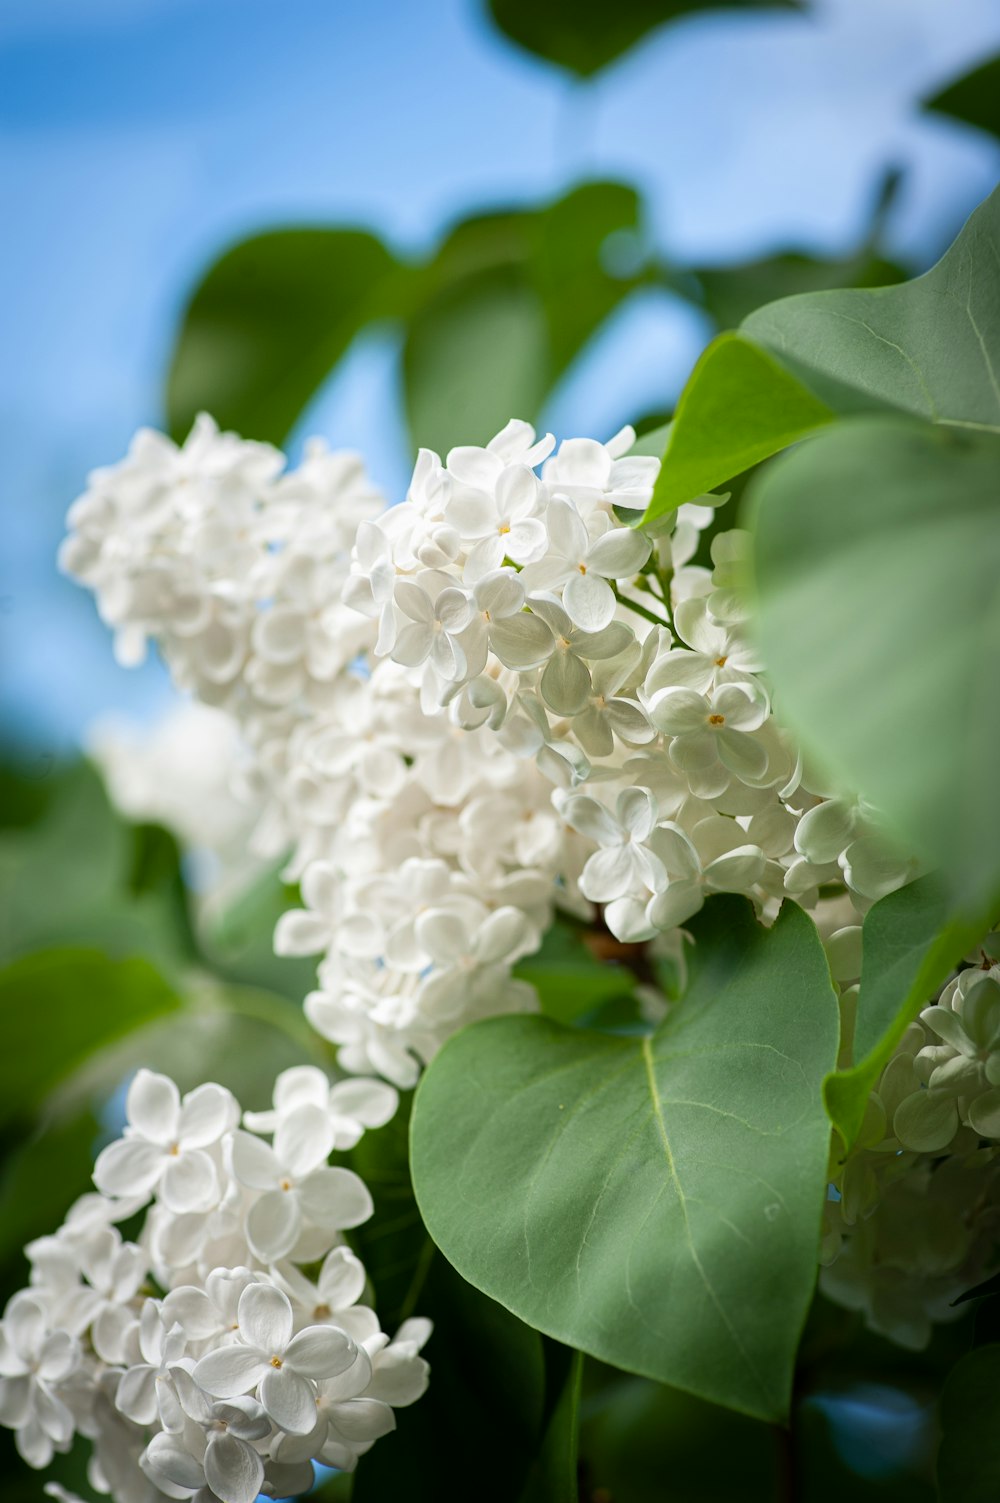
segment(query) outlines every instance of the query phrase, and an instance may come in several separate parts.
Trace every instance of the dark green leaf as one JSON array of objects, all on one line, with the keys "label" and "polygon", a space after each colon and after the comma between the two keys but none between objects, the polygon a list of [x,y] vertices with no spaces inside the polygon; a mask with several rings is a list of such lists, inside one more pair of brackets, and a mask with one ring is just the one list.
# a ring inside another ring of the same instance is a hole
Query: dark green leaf
[{"label": "dark green leaf", "polygon": [[81,1111],[49,1117],[29,1140],[6,1156],[0,1178],[0,1267],[6,1268],[17,1258],[18,1282],[23,1282],[24,1269],[18,1256],[27,1242],[58,1228],[73,1201],[90,1188],[96,1146],[102,1129],[94,1112],[88,1108]]},{"label": "dark green leaf", "polygon": [[1000,680],[1000,435],[929,426],[889,417],[854,420],[822,433],[771,467],[755,484],[755,557],[760,638],[784,719],[834,778],[881,807],[920,853],[948,869],[967,917],[977,919],[1000,888],[1000,783],[995,774],[1000,736],[1000,697],[992,689]]},{"label": "dark green leaf", "polygon": [[409,291],[409,274],[375,236],[358,230],[313,228],[267,232],[238,243],[214,264],[195,291],[184,317],[169,376],[167,400],[169,429],[177,441],[184,439],[198,411],[209,410],[223,428],[233,428],[247,438],[282,443],[310,398],[362,328],[371,321],[396,315]]},{"label": "dark green leaf", "polygon": [[956,1364],[945,1385],[941,1401],[942,1438],[938,1461],[938,1484],[941,1503],[995,1503],[1000,1493],[1000,1344],[988,1344],[971,1351]]},{"label": "dark green leaf", "polygon": [[932,874],[878,900],[864,919],[862,968],[853,1044],[855,1067],[829,1075],[823,1086],[828,1112],[848,1147],[860,1131],[869,1094],[910,1022],[934,994],[954,966],[984,932],[988,921],[984,915],[972,922],[955,916],[953,898],[942,880]]},{"label": "dark green leaf", "polygon": [[996,56],[955,81],[939,93],[925,101],[925,108],[967,123],[1000,137],[1000,56]]},{"label": "dark green leaf", "polygon": [[755,1415],[777,1419],[787,1408],[795,1348],[812,1292],[828,1139],[819,1083],[837,1055],[837,1004],[815,928],[802,911],[788,904],[770,932],[759,927],[741,900],[715,898],[699,918],[689,993],[652,1037],[628,1040],[568,1029],[539,1017],[501,1017],[471,1026],[449,1041],[429,1067],[418,1090],[411,1135],[413,1171],[420,1206],[431,1235],[462,1274],[540,1329],[591,1354]]},{"label": "dark green leaf", "polygon": [[568,1024],[603,1004],[633,993],[635,982],[633,974],[620,965],[602,963],[586,945],[578,931],[565,922],[557,920],[546,933],[540,951],[517,964],[515,975],[531,983],[537,990],[542,1011],[555,1021]]},{"label": "dark green leaf", "polygon": [[49,1092],[97,1050],[156,1018],[175,1012],[181,1005],[178,997],[147,961],[139,958],[115,961],[90,950],[51,950],[17,960],[0,973],[0,1010],[5,1048],[0,1056],[0,1118],[7,1119],[32,1112]]},{"label": "dark green leaf", "polygon": [[546,1420],[538,1454],[533,1463],[518,1503],[579,1503],[578,1472],[579,1408],[583,1360],[582,1354],[550,1341],[545,1341],[546,1388]]},{"label": "dark green leaf", "polygon": [[[667,21],[683,15],[717,7],[723,0],[625,0],[615,5],[602,5],[593,0],[546,0],[544,5],[525,0],[489,0],[489,8],[496,24],[512,40],[526,50],[585,78],[595,73],[634,46],[644,36]],[[758,6],[762,0],[728,0],[727,8]],[[798,4],[798,0],[763,0],[773,8]]]}]

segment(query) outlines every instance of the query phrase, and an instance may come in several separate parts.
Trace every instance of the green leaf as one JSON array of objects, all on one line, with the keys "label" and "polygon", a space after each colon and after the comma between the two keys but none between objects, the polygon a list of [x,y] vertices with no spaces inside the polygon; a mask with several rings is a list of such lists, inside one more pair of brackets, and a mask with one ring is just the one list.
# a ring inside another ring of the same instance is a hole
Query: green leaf
[{"label": "green leaf", "polygon": [[635,976],[624,967],[601,962],[583,941],[579,932],[564,921],[557,920],[546,933],[540,951],[517,964],[514,974],[533,985],[537,990],[542,1011],[555,1021],[568,1024],[606,1003],[631,994],[635,986]]},{"label": "green leaf", "polygon": [[444,453],[456,443],[486,443],[513,415],[535,421],[547,394],[595,330],[642,277],[615,277],[602,263],[603,246],[615,234],[636,235],[639,221],[639,201],[633,189],[609,181],[584,184],[554,202],[539,208],[474,216],[454,227],[425,271],[420,301],[411,314],[403,358],[407,415],[413,442]]},{"label": "green leaf", "polygon": [[[717,8],[722,0],[626,0],[616,5],[597,4],[595,0],[550,0],[541,5],[530,0],[489,0],[489,9],[497,26],[520,47],[581,77],[589,77],[629,50],[648,33],[677,16]],[[728,0],[727,8],[757,7],[762,0]],[[763,0],[772,8],[796,6],[799,0]]]},{"label": "green leaf", "polygon": [[27,1114],[38,1107],[46,1095],[97,1050],[154,1019],[176,1012],[181,1005],[178,997],[147,961],[138,958],[116,961],[88,950],[53,950],[19,959],[0,973],[0,1006],[4,1043],[0,1061],[0,1121]]},{"label": "green leaf", "polygon": [[281,994],[299,1004],[316,985],[317,958],[313,957],[289,957],[276,955],[273,943],[274,931],[279,918],[289,907],[300,906],[296,892],[283,883],[277,866],[260,875],[239,893],[224,900],[212,897],[202,907],[199,915],[198,940],[203,956],[213,970],[227,980],[264,988]]},{"label": "green leaf", "polygon": [[936,422],[1000,429],[1000,193],[998,189],[972,216],[943,258],[926,275],[897,286],[812,292],[772,302],[745,317],[738,335],[723,335],[706,350],[682,394],[652,501],[644,520],[651,521],[828,422],[831,416],[894,409]]},{"label": "green leaf", "polygon": [[766,352],[738,333],[725,333],[714,340],[702,354],[682,394],[663,456],[663,463],[643,523],[650,523],[832,420],[835,414]]},{"label": "green leaf", "polygon": [[519,1503],[579,1503],[578,1468],[579,1412],[583,1359],[582,1354],[547,1340],[545,1344],[546,1360],[546,1406],[548,1417],[538,1454],[533,1463]]},{"label": "green leaf", "polygon": [[956,80],[946,88],[924,102],[925,108],[951,117],[1000,137],[1000,55],[990,59],[977,68]]},{"label": "green leaf", "polygon": [[585,1397],[581,1444],[585,1485],[580,1495],[589,1498],[609,1497],[616,1503],[665,1503],[664,1476],[669,1468],[669,1503],[774,1503],[781,1496],[776,1439],[774,1428],[646,1379],[609,1374],[613,1379],[602,1392]]},{"label": "green leaf", "polygon": [[853,1043],[855,1065],[851,1069],[830,1074],[823,1085],[829,1115],[849,1148],[860,1130],[869,1095],[910,1022],[933,995],[955,965],[983,934],[990,922],[985,915],[971,921],[955,916],[952,894],[936,875],[927,875],[876,902],[864,919],[862,934],[862,967]]},{"label": "green leaf", "polygon": [[31,1239],[50,1233],[60,1224],[73,1201],[92,1187],[91,1180],[96,1145],[102,1130],[96,1114],[89,1108],[70,1114],[61,1113],[46,1120],[30,1139],[5,1156],[0,1181],[0,1267],[8,1267],[16,1258],[18,1280],[23,1283],[23,1266],[20,1262],[21,1250]]},{"label": "green leaf", "polygon": [[1000,738],[1000,698],[991,688],[1000,680],[1000,435],[921,425],[898,418],[857,419],[820,434],[770,468],[753,486],[759,636],[784,719],[835,780],[881,807],[920,854],[948,869],[958,901],[972,918],[1000,891],[1000,783],[995,774]]},{"label": "green leaf", "polygon": [[180,442],[201,410],[210,411],[223,429],[233,428],[248,438],[282,444],[309,399],[366,323],[395,315],[407,295],[410,274],[375,236],[358,230],[313,228],[274,231],[254,236],[234,246],[214,264],[196,289],[185,313],[168,378],[167,405],[170,433]]},{"label": "green leaf", "polygon": [[957,1363],[946,1381],[941,1400],[942,1437],[937,1470],[940,1503],[995,1503],[1000,1491],[1000,1344],[988,1344],[971,1351]]},{"label": "green leaf", "polygon": [[809,918],[788,904],[770,931],[757,926],[743,900],[714,898],[699,917],[689,992],[654,1035],[637,1041],[565,1029],[543,1018],[519,1016],[489,1019],[460,1032],[435,1056],[418,1090],[411,1132],[412,1165],[418,1202],[431,1235],[462,1275],[539,1329],[594,1356],[757,1416],[777,1420],[787,1411],[795,1349],[812,1292],[829,1132],[819,1086],[837,1051],[837,1006],[821,944]]},{"label": "green leaf", "polygon": [[843,414],[889,407],[934,421],[1000,428],[1000,284],[996,273],[1000,252],[1000,190],[996,190],[972,215],[942,259],[923,276],[897,286],[860,290],[828,291],[784,299],[752,313],[741,326],[748,337],[766,347],[818,397]]}]

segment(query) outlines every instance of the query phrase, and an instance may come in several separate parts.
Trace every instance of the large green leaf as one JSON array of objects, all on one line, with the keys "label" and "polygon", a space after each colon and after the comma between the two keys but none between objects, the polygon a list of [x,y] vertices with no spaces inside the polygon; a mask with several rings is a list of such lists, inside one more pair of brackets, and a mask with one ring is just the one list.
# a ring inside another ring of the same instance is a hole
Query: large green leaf
[{"label": "large green leaf", "polygon": [[421,297],[410,318],[404,353],[405,397],[412,441],[443,453],[456,443],[485,443],[513,415],[534,421],[549,390],[592,334],[641,276],[616,277],[602,264],[602,249],[612,234],[636,232],[640,208],[634,190],[609,181],[584,184],[542,208],[478,215],[455,226],[426,270]]},{"label": "large green leaf", "polygon": [[888,418],[857,419],[821,433],[771,467],[755,484],[755,559],[760,637],[783,719],[835,778],[883,808],[918,851],[950,871],[954,887],[972,918],[987,906],[1000,886],[1000,782],[995,774],[1000,725],[1000,500],[1000,435]]},{"label": "large green leaf", "polygon": [[1000,1491],[1000,1344],[986,1344],[970,1352],[956,1364],[945,1385],[941,1402],[942,1439],[938,1460],[938,1484],[941,1503],[995,1503]]},{"label": "large green leaf", "polygon": [[367,322],[395,315],[409,291],[409,273],[375,236],[358,230],[310,228],[266,232],[239,243],[216,261],[196,290],[185,313],[169,374],[167,401],[169,429],[177,440],[184,438],[199,410],[209,410],[223,428],[234,428],[246,437],[282,444],[309,399]]},{"label": "large green leaf", "polygon": [[925,108],[954,118],[1000,137],[1000,55],[990,59],[971,72],[961,77],[925,102]]},{"label": "large green leaf", "polygon": [[828,1111],[848,1147],[860,1131],[868,1097],[911,1020],[933,995],[953,967],[988,928],[988,915],[971,921],[955,915],[953,899],[946,885],[935,875],[927,876],[883,898],[872,907],[864,919],[862,938],[862,967],[853,1041],[855,1064],[851,1069],[830,1074],[823,1085]]},{"label": "large green leaf", "polygon": [[768,304],[745,317],[738,336],[722,335],[704,353],[683,393],[646,520],[650,521],[747,468],[748,454],[757,462],[838,415],[893,409],[941,423],[1000,430],[1000,194],[998,189],[973,215],[940,262],[920,278],[895,286],[807,293]]},{"label": "large green leaf", "polygon": [[98,1049],[155,1019],[175,1012],[182,1005],[176,994],[148,963],[139,957],[115,962],[94,951],[64,949],[43,952],[17,960],[0,973],[0,1004],[4,1045],[0,1058],[0,1120],[25,1115],[37,1108],[48,1093]]},{"label": "large green leaf", "polygon": [[624,0],[611,6],[592,0],[549,0],[542,4],[532,0],[489,0],[489,8],[497,25],[512,40],[526,50],[585,78],[595,73],[634,46],[643,36],[672,18],[725,5],[729,9],[768,5],[773,8],[799,5],[799,0]]},{"label": "large green leaf", "polygon": [[795,1349],[813,1287],[829,1131],[821,1099],[821,1079],[836,1058],[838,1026],[835,996],[816,931],[804,912],[787,904],[771,931],[757,925],[743,900],[715,898],[699,918],[689,993],[652,1037],[625,1039],[563,1028],[540,1017],[501,1017],[471,1026],[448,1042],[429,1067],[418,1090],[411,1135],[414,1184],[428,1230],[460,1273],[534,1326],[595,1356],[757,1416],[777,1420],[787,1411]]}]

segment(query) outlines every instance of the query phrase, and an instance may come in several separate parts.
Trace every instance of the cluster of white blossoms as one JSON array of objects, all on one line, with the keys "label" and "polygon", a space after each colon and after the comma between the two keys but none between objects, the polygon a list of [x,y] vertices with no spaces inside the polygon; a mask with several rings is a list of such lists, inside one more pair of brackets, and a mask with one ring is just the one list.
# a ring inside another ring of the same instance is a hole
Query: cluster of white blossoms
[{"label": "cluster of white blossoms", "polygon": [[[89,1484],[121,1503],[154,1503],[159,1498],[194,1499],[198,1503],[252,1503],[260,1494],[284,1498],[313,1486],[313,1460],[348,1471],[394,1423],[393,1408],[414,1402],[426,1388],[429,1367],[418,1352],[431,1331],[426,1320],[408,1319],[390,1342],[364,1298],[366,1271],[340,1234],[366,1221],[373,1207],[364,1183],[348,1169],[327,1164],[331,1151],[353,1146],[367,1127],[384,1124],[396,1109],[396,1092],[383,1082],[357,1079],[331,1085],[319,1069],[301,1066],[278,1077],[272,1113],[244,1115],[228,1089],[208,1083],[181,1097],[172,1079],[142,1070],[129,1087],[125,1134],[100,1152],[94,1171],[95,1191],[76,1202],[59,1231],[29,1244],[30,1284],[11,1298],[0,1322],[0,1423],[14,1430],[19,1452],[32,1467],[43,1468],[79,1434],[92,1442]],[[119,1223],[141,1224],[132,1241],[122,1236]]]},{"label": "cluster of white blossoms", "polygon": [[653,537],[634,528],[650,497],[660,461],[628,453],[635,436],[628,428],[611,441],[537,439],[531,426],[514,420],[486,446],[420,453],[405,502],[385,510],[355,458],[311,446],[300,469],[285,473],[279,452],[220,432],[202,417],[183,448],[144,431],[120,466],[96,472],[71,514],[62,565],[92,588],[129,659],[149,636],[158,640],[179,686],[233,713],[249,753],[240,781],[263,803],[257,848],[286,853],[306,905],[280,922],[278,952],[322,957],[307,1013],[350,1071],[374,1071],[406,1087],[453,1029],[483,1014],[533,1007],[533,991],[510,974],[517,960],[536,949],[557,905],[604,924],[621,940],[676,944],[677,931],[715,891],[744,892],[766,914],[786,895],[812,905],[825,883],[845,883],[860,910],[913,875],[864,807],[825,797],[773,716],[767,683],[747,635],[739,581],[746,535],[734,530],[713,537],[710,566],[692,561],[722,496],[679,508]]},{"label": "cluster of white blossoms", "polygon": [[[863,1312],[868,1325],[902,1345],[918,1349],[928,1344],[933,1323],[958,1318],[964,1311],[957,1298],[986,1277],[994,1265],[1000,1234],[1000,966],[986,953],[977,951],[909,1028],[870,1096],[861,1135],[846,1159],[834,1163],[822,1254],[821,1289],[839,1303]],[[860,930],[844,929],[833,936],[829,947],[833,969],[844,984],[840,999],[845,1020],[843,1065],[851,1064],[850,1042],[860,960]]]},{"label": "cluster of white blossoms", "polygon": [[[917,875],[917,864],[888,841],[875,811],[824,786],[775,715],[768,680],[751,638],[742,582],[748,535],[714,527],[723,496],[704,496],[642,531],[635,527],[652,495],[660,461],[633,453],[630,428],[609,441],[538,439],[529,424],[513,421],[486,446],[420,453],[405,500],[386,508],[355,458],[311,446],[300,469],[286,473],[278,451],[221,433],[204,417],[180,450],[158,435],[140,434],[122,465],[97,472],[71,513],[63,566],[93,589],[127,659],[154,637],[181,687],[233,715],[246,749],[239,785],[260,809],[255,848],[286,857],[304,905],[283,916],[274,939],[279,953],[318,956],[318,986],[304,1002],[312,1026],[337,1046],[342,1067],[408,1087],[449,1034],[476,1017],[538,1006],[533,989],[512,972],[517,961],[536,950],[558,907],[622,940],[679,952],[681,928],[715,891],[744,893],[767,921],[786,898],[823,913],[829,892],[841,894],[840,968],[849,1010],[859,920],[873,903]],[[884,1239],[894,1196],[923,1194],[926,1236],[934,1242],[934,1198],[981,1161],[965,1147],[998,1130],[996,1067],[982,1059],[986,1006],[965,1007],[963,979],[915,1028],[881,1084],[861,1148],[835,1172],[839,1200],[831,1201],[828,1287],[897,1335],[906,1323],[873,1314],[876,1283],[902,1288]]]}]

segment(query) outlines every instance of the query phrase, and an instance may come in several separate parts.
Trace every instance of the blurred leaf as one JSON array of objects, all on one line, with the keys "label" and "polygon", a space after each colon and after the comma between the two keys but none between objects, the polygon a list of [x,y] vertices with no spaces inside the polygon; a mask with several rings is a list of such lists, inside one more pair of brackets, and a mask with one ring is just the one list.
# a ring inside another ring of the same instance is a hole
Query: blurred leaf
[{"label": "blurred leaf", "polygon": [[169,429],[177,441],[183,440],[199,410],[209,410],[223,429],[235,429],[248,438],[281,444],[311,397],[363,326],[374,320],[395,316],[408,293],[409,273],[373,234],[348,229],[295,229],[263,233],[236,244],[212,266],[196,290],[185,313],[169,376],[167,398]]},{"label": "blurred leaf", "polygon": [[1000,700],[990,687],[1000,681],[1000,534],[996,501],[1000,490],[1000,436],[882,417],[857,419],[820,434],[772,466],[755,484],[755,553],[760,641],[781,702],[783,718],[838,782],[878,805],[932,863],[947,867],[959,904],[974,921],[1000,891],[1000,783],[995,774],[1000,736]]},{"label": "blurred leaf", "polygon": [[651,501],[643,521],[648,523],[674,510],[680,504],[706,492],[832,420],[835,414],[765,351],[738,333],[725,333],[711,343],[700,358],[681,396]]},{"label": "blurred leaf", "polygon": [[101,1131],[100,1122],[89,1107],[81,1111],[49,1117],[28,1141],[5,1156],[0,1181],[0,1267],[5,1268],[17,1259],[18,1281],[22,1283],[24,1270],[19,1255],[26,1242],[58,1228],[73,1201],[90,1188],[95,1146]]},{"label": "blurred leaf", "polygon": [[[619,1503],[676,1503],[769,1503],[780,1496],[778,1454],[774,1428],[679,1391],[641,1378],[617,1378],[606,1391],[584,1400],[581,1439],[582,1468],[587,1498],[607,1497]],[[665,1495],[665,1475],[669,1472],[669,1488]]]},{"label": "blurred leaf", "polygon": [[862,936],[862,969],[854,1035],[854,1068],[829,1075],[823,1085],[829,1115],[849,1148],[860,1130],[869,1095],[907,1027],[965,953],[980,939],[989,922],[985,914],[971,922],[955,916],[952,894],[935,874],[915,881],[877,901],[864,918]]},{"label": "blurred leaf", "polygon": [[995,1503],[1000,1493],[1000,1344],[988,1344],[971,1351],[957,1363],[945,1384],[941,1401],[942,1438],[938,1460],[938,1483],[940,1503]]},{"label": "blurred leaf", "polygon": [[141,1065],[169,1074],[184,1092],[210,1079],[232,1090],[246,1110],[262,1110],[270,1107],[275,1077],[284,1069],[305,1063],[327,1065],[328,1049],[308,1025],[300,1008],[285,998],[258,988],[220,984],[205,977],[190,982],[182,1012],[133,1032],[91,1058],[63,1091],[68,1101],[112,1090]]},{"label": "blurred leaf", "polygon": [[291,907],[300,906],[296,891],[283,883],[277,866],[261,874],[235,896],[210,897],[199,913],[198,940],[202,954],[213,970],[228,980],[261,987],[281,994],[300,1004],[317,983],[317,957],[286,957],[275,954],[273,943],[274,930],[280,916]]},{"label": "blurred leaf", "polygon": [[756,309],[785,297],[840,288],[868,288],[895,284],[905,280],[905,270],[868,249],[841,261],[825,261],[792,252],[734,266],[700,269],[695,273],[703,291],[704,305],[721,330],[734,329]]},{"label": "blurred leaf", "polygon": [[548,385],[549,356],[544,307],[536,291],[526,284],[520,268],[494,268],[445,287],[413,317],[405,348],[404,363],[407,416],[414,444],[445,453],[458,441],[486,443],[513,414],[530,418],[538,411]]},{"label": "blurred leaf", "polygon": [[592,0],[547,0],[543,5],[529,0],[489,0],[489,9],[498,28],[525,50],[583,77],[591,76],[620,56],[651,31],[677,16],[720,8],[771,8],[797,6],[800,0],[623,0],[617,5],[601,5]]},{"label": "blurred leaf", "polygon": [[143,953],[168,970],[192,956],[192,941],[176,843],[168,833],[153,826],[129,827],[112,806],[96,769],[82,761],[53,772],[47,780],[46,799],[36,823],[0,831],[0,960],[45,947],[75,945],[99,948],[114,956]]},{"label": "blurred leaf", "polygon": [[513,415],[534,421],[548,392],[590,336],[646,273],[617,277],[602,264],[602,249],[613,234],[637,234],[639,206],[634,190],[608,181],[581,185],[556,202],[539,208],[475,216],[454,227],[427,269],[424,299],[413,312],[403,354],[409,426],[414,443],[444,453],[456,443],[485,443]]},{"label": "blurred leaf", "polygon": [[418,1089],[411,1133],[413,1175],[421,1210],[431,1235],[461,1273],[541,1330],[618,1366],[666,1381],[753,1415],[779,1419],[787,1410],[795,1350],[812,1293],[829,1133],[819,1083],[837,1055],[837,1003],[815,927],[800,909],[786,904],[772,930],[760,928],[744,901],[715,897],[697,919],[689,992],[654,1035],[639,1041],[565,1029],[542,1017],[508,1015],[472,1025],[449,1040],[428,1067]]},{"label": "blurred leaf", "polygon": [[407,1160],[407,1126],[411,1097],[404,1096],[398,1114],[385,1128],[366,1134],[348,1160],[370,1186],[375,1206],[374,1218],[351,1234],[371,1278],[382,1325],[391,1333],[402,1319],[414,1314],[431,1318],[435,1327],[425,1352],[433,1370],[429,1390],[414,1406],[397,1411],[397,1428],[360,1461],[352,1494],[353,1503],[379,1503],[398,1498],[411,1503],[438,1503],[441,1498],[474,1498],[477,1503],[509,1503],[518,1497],[540,1447],[549,1415],[546,1355],[541,1337],[465,1282],[436,1254],[422,1225],[413,1196]]},{"label": "blurred leaf", "polygon": [[181,1006],[179,999],[148,962],[138,957],[115,962],[92,950],[51,950],[17,960],[0,973],[0,1014],[3,1020],[4,1051],[0,1057],[0,1121],[23,1115],[35,1110],[50,1091],[98,1049],[157,1017],[176,1011]]},{"label": "blurred leaf", "polygon": [[558,918],[545,934],[540,951],[517,963],[515,975],[533,985],[537,990],[542,1011],[555,1021],[568,1024],[602,1004],[632,993],[636,979],[625,967],[602,963],[585,944],[578,930]]},{"label": "blurred leaf", "polygon": [[583,1359],[581,1354],[551,1341],[546,1341],[546,1420],[538,1453],[531,1467],[526,1485],[518,1503],[579,1503],[578,1476],[579,1406]]},{"label": "blurred leaf", "polygon": [[924,102],[925,108],[951,117],[1000,137],[1000,56],[992,58]]},{"label": "blurred leaf", "polygon": [[722,334],[701,357],[680,400],[646,521],[651,521],[829,421],[830,416],[893,409],[938,422],[1000,429],[1000,292],[995,270],[1000,248],[1000,193],[998,189],[973,215],[942,259],[926,275],[898,286],[808,293],[769,304],[746,317],[738,335]]}]

